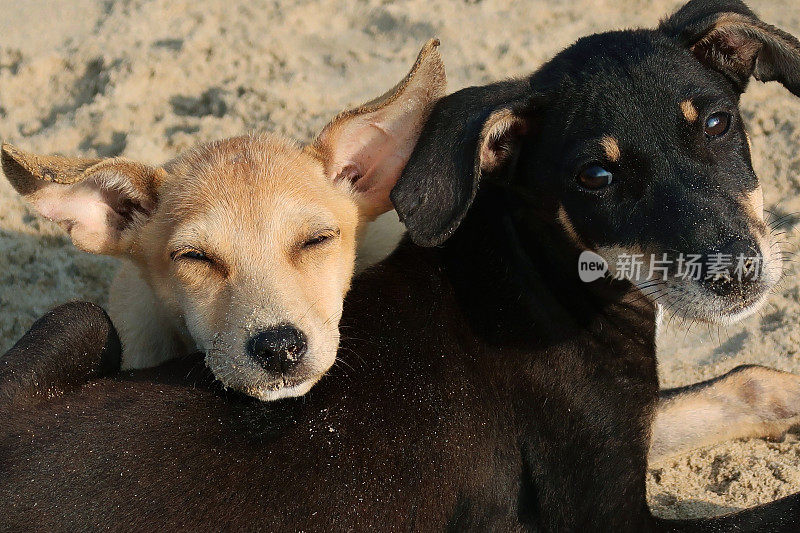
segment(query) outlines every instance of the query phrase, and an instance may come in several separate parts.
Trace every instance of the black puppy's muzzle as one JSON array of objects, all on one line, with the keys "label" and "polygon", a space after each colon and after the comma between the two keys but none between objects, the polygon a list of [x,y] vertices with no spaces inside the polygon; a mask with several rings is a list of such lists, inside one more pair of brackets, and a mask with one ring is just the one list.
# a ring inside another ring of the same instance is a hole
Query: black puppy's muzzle
[{"label": "black puppy's muzzle", "polygon": [[701,281],[706,288],[718,296],[747,298],[760,290],[762,274],[765,267],[763,257],[757,244],[751,239],[734,238],[718,250],[713,250],[704,254]]},{"label": "black puppy's muzzle", "polygon": [[304,333],[291,324],[283,324],[258,332],[247,341],[246,348],[248,355],[261,365],[264,369],[275,374],[286,374],[299,364],[307,350],[307,339]]}]

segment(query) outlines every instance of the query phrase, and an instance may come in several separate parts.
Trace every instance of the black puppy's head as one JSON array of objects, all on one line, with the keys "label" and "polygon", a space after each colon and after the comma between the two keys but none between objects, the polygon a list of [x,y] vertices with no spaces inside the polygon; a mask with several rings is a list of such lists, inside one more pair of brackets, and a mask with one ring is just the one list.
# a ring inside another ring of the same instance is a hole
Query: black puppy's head
[{"label": "black puppy's head", "polygon": [[473,199],[481,176],[514,188],[536,204],[537,216],[551,216],[567,242],[601,255],[615,276],[628,278],[660,302],[696,318],[712,321],[733,321],[757,309],[781,275],[781,256],[764,221],[761,189],[751,163],[748,138],[737,106],[751,76],[763,81],[777,80],[800,97],[800,43],[793,37],[760,21],[743,3],[735,0],[694,0],[654,30],[621,31],[589,36],[566,49],[528,79],[463,90],[440,101],[392,198],[416,243],[435,246],[455,230]]}]

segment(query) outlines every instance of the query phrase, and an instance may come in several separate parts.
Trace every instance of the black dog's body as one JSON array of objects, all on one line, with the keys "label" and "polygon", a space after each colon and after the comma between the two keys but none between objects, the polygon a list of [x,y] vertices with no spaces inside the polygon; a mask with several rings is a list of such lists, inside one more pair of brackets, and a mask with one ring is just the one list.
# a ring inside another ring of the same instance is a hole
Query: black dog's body
[{"label": "black dog's body", "polygon": [[[572,530],[639,531],[672,529],[649,516],[644,485],[649,426],[657,396],[652,307],[624,287],[575,286],[558,261],[522,255],[512,216],[497,218],[497,205],[504,193],[484,191],[458,233],[440,250],[424,250],[407,243],[382,265],[357,280],[348,307],[342,371],[325,379],[306,398],[269,404],[223,397],[191,378],[203,374],[196,361],[100,380],[81,392],[32,406],[21,402],[2,407],[3,428],[0,497],[5,511],[0,517],[3,530],[170,529],[309,531],[457,531]],[[774,525],[792,514],[766,509],[740,519],[746,531],[763,519]],[[509,303],[504,295],[525,290],[528,298]],[[491,275],[475,279],[472,269]],[[486,241],[474,241],[477,227]]]},{"label": "black dog's body", "polygon": [[[12,422],[3,429],[2,473],[3,528],[66,529],[111,526],[292,530],[475,530],[541,529],[555,531],[584,527],[634,531],[649,522],[644,491],[648,427],[657,392],[652,312],[648,305],[630,306],[617,301],[621,294],[574,294],[573,302],[584,302],[578,315],[567,306],[551,307],[569,286],[550,291],[560,274],[544,263],[522,278],[491,275],[476,281],[462,264],[495,275],[508,266],[497,261],[524,261],[508,254],[518,247],[506,230],[510,219],[486,220],[497,215],[493,199],[478,204],[461,231],[443,250],[427,251],[407,244],[382,266],[358,280],[349,301],[347,329],[354,339],[344,344],[342,373],[328,377],[304,399],[276,404],[234,401],[188,385],[165,382],[166,374],[185,376],[187,364],[161,369],[161,379],[123,378],[101,380],[79,394],[32,406],[7,406],[1,417]],[[525,287],[532,289],[531,298],[499,310],[492,299]],[[480,293],[484,312],[462,317],[457,301],[473,300]],[[486,229],[487,242],[476,246],[473,225]]]},{"label": "black dog's body", "polygon": [[[281,531],[662,531],[793,531],[800,512],[798,496],[722,519],[675,523],[652,518],[646,504],[645,477],[651,423],[658,399],[654,306],[627,282],[580,282],[575,271],[582,238],[614,234],[600,207],[576,222],[579,238],[573,238],[557,214],[561,208],[574,215],[577,195],[554,184],[557,173],[551,144],[533,142],[530,124],[503,130],[525,135],[505,181],[495,171],[475,197],[481,168],[473,168],[476,151],[482,165],[487,119],[505,105],[514,113],[528,114],[526,95],[562,72],[581,69],[581,49],[565,54],[530,79],[462,91],[440,102],[393,197],[415,241],[432,245],[453,234],[443,247],[427,250],[407,242],[381,265],[356,279],[345,309],[340,366],[303,398],[268,405],[231,398],[195,384],[199,366],[187,361],[156,370],[100,380],[80,391],[42,404],[19,400],[0,404],[0,504],[0,528],[69,529],[259,529]],[[661,53],[672,66],[691,57],[659,31],[609,35],[608,44],[629,43],[628,56],[656,61]],[[487,153],[509,150],[513,142],[498,138],[488,144]],[[531,181],[540,168],[551,180]],[[748,189],[751,183],[736,183],[734,194]],[[711,247],[713,239],[704,233],[700,244]]]}]

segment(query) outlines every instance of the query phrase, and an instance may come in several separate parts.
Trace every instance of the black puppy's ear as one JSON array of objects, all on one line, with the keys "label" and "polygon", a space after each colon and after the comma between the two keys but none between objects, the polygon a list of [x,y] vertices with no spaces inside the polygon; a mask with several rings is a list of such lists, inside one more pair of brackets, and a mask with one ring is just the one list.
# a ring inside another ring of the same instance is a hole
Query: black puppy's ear
[{"label": "black puppy's ear", "polygon": [[392,190],[391,199],[412,240],[420,246],[437,246],[446,240],[460,224],[475,197],[482,174],[502,172],[514,158],[519,140],[530,128],[528,116],[531,89],[527,80],[515,80],[461,90],[442,99],[437,103],[397,184]]},{"label": "black puppy's ear", "polygon": [[736,0],[693,0],[661,24],[661,30],[677,40],[692,51],[701,63],[724,74],[734,82],[740,91],[744,91],[751,76],[763,82],[778,81],[794,94],[800,97],[800,42],[793,36],[760,20],[743,2]]}]

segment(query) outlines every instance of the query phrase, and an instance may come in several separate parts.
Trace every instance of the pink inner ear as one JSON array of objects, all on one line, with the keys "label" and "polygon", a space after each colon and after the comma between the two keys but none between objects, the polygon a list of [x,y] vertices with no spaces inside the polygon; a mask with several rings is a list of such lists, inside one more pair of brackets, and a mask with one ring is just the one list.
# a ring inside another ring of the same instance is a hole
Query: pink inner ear
[{"label": "pink inner ear", "polygon": [[125,221],[108,203],[108,193],[99,188],[97,182],[90,181],[74,185],[47,184],[30,198],[34,206],[43,216],[56,222],[69,233],[75,245],[81,249],[93,253],[114,253],[117,249]]},{"label": "pink inner ear", "polygon": [[367,192],[378,186],[381,177],[399,174],[405,159],[410,155],[410,151],[402,149],[402,140],[397,138],[391,130],[376,122],[365,121],[360,124],[353,124],[349,131],[343,132],[343,136],[351,140],[341,147],[342,152],[353,155],[345,163],[339,175],[342,179],[349,179],[357,191]]},{"label": "pink inner ear", "polygon": [[335,158],[333,166],[337,180],[348,180],[359,194],[362,205],[373,217],[392,209],[389,195],[412,152],[416,136],[415,116],[407,117],[405,121],[381,121],[378,116],[355,117],[348,123],[340,125],[335,135],[341,142],[335,146]]},{"label": "pink inner ear", "polygon": [[358,197],[359,208],[364,216],[373,217],[392,209],[390,194],[409,159],[425,121],[430,112],[434,102],[444,94],[446,80],[441,59],[435,49],[439,41],[431,40],[423,48],[410,72],[403,80],[387,93],[357,109],[341,114],[325,127],[315,142],[316,151],[324,158],[323,163],[330,179],[350,181]]}]

